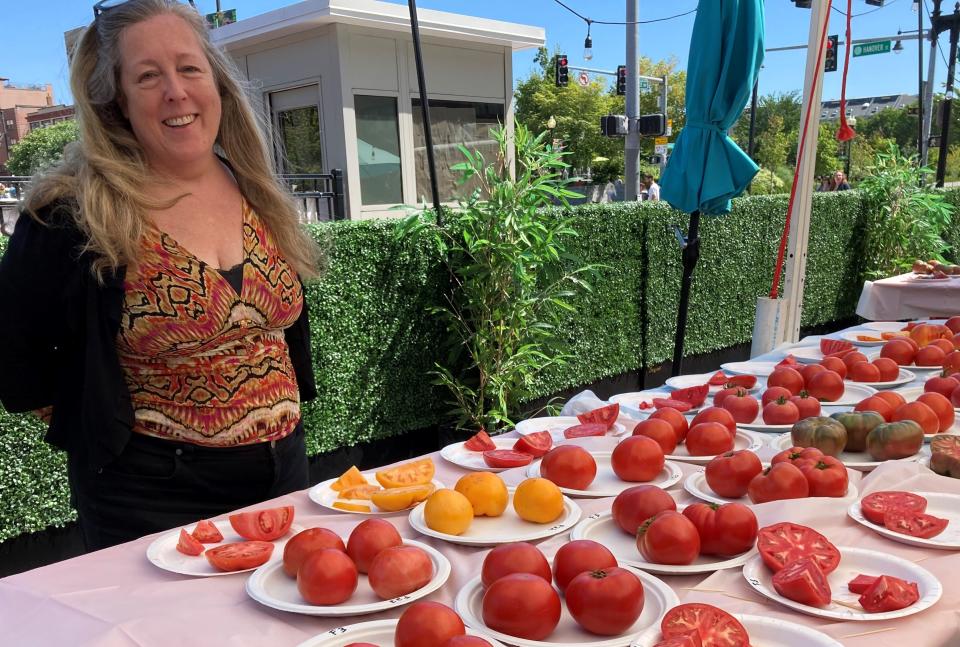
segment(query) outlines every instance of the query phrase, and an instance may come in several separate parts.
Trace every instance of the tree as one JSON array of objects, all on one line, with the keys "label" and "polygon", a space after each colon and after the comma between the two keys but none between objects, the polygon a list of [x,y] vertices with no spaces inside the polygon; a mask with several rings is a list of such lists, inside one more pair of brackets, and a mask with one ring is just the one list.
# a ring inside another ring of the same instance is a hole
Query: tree
[{"label": "tree", "polygon": [[840,145],[836,138],[836,125],[831,123],[820,123],[816,157],[815,173],[819,175],[827,174],[831,174],[838,170],[842,170],[842,166],[838,156],[839,147]]},{"label": "tree", "polygon": [[[895,142],[904,155],[912,155],[917,152],[918,118],[916,113],[911,114],[910,110],[905,108],[901,109],[888,108],[868,117],[858,119],[855,128],[859,137],[888,139]],[[870,158],[870,166],[874,161],[874,157]],[[887,150],[884,146],[882,150]]]},{"label": "tree", "polygon": [[783,117],[779,114],[772,114],[769,119],[762,137],[757,140],[758,149],[755,153],[756,162],[766,169],[776,169],[786,164],[787,160],[789,142],[790,140],[784,131]]},{"label": "tree", "polygon": [[65,146],[69,143],[78,139],[79,135],[78,124],[73,120],[68,120],[46,127],[33,130],[10,149],[10,156],[6,164],[8,168],[13,174],[27,176],[32,175],[58,161],[62,155]]}]

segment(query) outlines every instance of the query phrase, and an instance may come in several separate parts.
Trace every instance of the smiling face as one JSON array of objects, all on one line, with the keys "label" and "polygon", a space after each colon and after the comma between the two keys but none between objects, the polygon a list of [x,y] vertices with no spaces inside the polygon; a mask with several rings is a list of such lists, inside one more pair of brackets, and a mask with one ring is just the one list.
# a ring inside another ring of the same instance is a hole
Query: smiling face
[{"label": "smiling face", "polygon": [[221,115],[221,101],[211,67],[194,32],[186,22],[177,16],[165,14],[135,24],[124,30],[120,39],[120,105],[146,155],[148,163],[154,170],[175,175],[209,162],[214,158],[213,148],[219,128]]}]

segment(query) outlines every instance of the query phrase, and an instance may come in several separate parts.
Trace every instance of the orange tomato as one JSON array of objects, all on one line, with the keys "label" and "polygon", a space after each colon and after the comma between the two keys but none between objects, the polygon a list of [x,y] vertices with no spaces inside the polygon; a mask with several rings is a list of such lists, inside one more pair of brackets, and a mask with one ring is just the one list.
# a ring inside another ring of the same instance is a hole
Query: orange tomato
[{"label": "orange tomato", "polygon": [[344,473],[331,485],[331,489],[338,492],[348,487],[364,485],[368,485],[368,483],[356,466],[352,466]]},{"label": "orange tomato", "polygon": [[376,472],[376,479],[385,488],[403,487],[430,483],[435,473],[435,467],[431,458],[424,458],[404,463],[392,468]]},{"label": "orange tomato", "polygon": [[431,483],[403,487],[380,489],[372,493],[370,499],[379,509],[386,511],[397,511],[406,509],[424,500],[433,493],[435,486]]},{"label": "orange tomato", "polygon": [[941,331],[939,325],[927,324],[919,324],[910,331],[910,338],[916,342],[920,348],[924,348],[934,340],[941,336]]},{"label": "orange tomato", "polygon": [[893,421],[912,420],[921,426],[925,434],[934,434],[939,431],[940,421],[938,416],[927,404],[918,401],[902,405],[895,410],[893,416]]},{"label": "orange tomato", "polygon": [[381,490],[379,485],[365,484],[363,485],[359,485],[347,487],[341,490],[337,498],[340,499],[353,499],[370,500],[373,493]]}]

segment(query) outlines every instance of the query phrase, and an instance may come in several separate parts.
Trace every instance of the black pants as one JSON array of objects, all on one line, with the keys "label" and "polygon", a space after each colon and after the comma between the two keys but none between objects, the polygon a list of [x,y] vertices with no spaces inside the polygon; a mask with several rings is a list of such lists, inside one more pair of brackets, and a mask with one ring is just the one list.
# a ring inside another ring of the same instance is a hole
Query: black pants
[{"label": "black pants", "polygon": [[308,469],[303,428],[299,424],[295,431],[279,441],[229,448],[213,448],[154,438],[134,432],[120,457],[97,472],[70,460],[68,466],[73,503],[78,512],[79,525],[88,551],[98,550],[163,530],[186,525],[308,487]]}]

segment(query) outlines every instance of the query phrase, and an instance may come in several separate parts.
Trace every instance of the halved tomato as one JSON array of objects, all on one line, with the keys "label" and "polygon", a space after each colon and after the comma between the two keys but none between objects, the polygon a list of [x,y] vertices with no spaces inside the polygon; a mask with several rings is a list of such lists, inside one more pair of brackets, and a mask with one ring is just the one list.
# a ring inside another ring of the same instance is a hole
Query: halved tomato
[{"label": "halved tomato", "polygon": [[620,403],[614,403],[587,412],[576,416],[581,423],[596,423],[606,425],[606,429],[610,429],[616,421],[619,415]]},{"label": "halved tomato", "polygon": [[704,647],[697,630],[692,631],[675,635],[669,638],[663,638],[652,647]]},{"label": "halved tomato", "polygon": [[749,635],[741,623],[729,613],[712,605],[696,603],[688,603],[676,606],[669,610],[661,621],[661,633],[665,639],[687,635],[691,632],[696,631],[703,645],[715,647],[749,647],[750,643]]},{"label": "halved tomato", "polygon": [[248,541],[227,544],[211,548],[206,551],[205,555],[209,562],[217,569],[229,572],[249,569],[257,567],[267,562],[271,556],[274,549],[274,543],[267,541]]},{"label": "halved tomato", "polygon": [[820,341],[819,345],[821,353],[826,356],[843,351],[854,350],[854,346],[850,341],[823,338]]},{"label": "halved tomato", "polygon": [[223,540],[223,536],[218,527],[208,520],[200,520],[192,533],[193,538],[203,543],[217,543]]},{"label": "halved tomato", "polygon": [[386,511],[397,511],[406,509],[426,499],[435,489],[433,483],[396,488],[388,488],[379,490],[371,495],[370,500],[380,509]]},{"label": "halved tomato", "polygon": [[340,491],[337,498],[340,499],[349,499],[370,500],[373,493],[383,490],[379,485],[366,484],[366,485],[351,486]]},{"label": "halved tomato", "polygon": [[729,387],[741,387],[748,390],[753,388],[757,383],[757,377],[752,375],[737,375],[729,378],[725,384]]},{"label": "halved tomato", "polygon": [[759,529],[757,547],[766,566],[775,573],[791,562],[802,557],[811,557],[827,576],[839,566],[841,556],[839,550],[823,535],[808,527],[788,522],[783,522]]},{"label": "halved tomato", "polygon": [[914,493],[899,491],[881,491],[869,494],[861,500],[861,511],[866,519],[878,525],[883,525],[885,513],[889,510],[900,508],[921,513],[926,510],[927,502],[925,498]]},{"label": "halved tomato", "polygon": [[330,485],[331,490],[338,492],[346,487],[365,484],[368,483],[356,466],[352,466],[348,470],[341,475],[335,482]]},{"label": "halved tomato", "polygon": [[718,371],[710,377],[707,384],[711,386],[723,386],[729,379],[724,373],[723,371]]},{"label": "halved tomato", "polygon": [[884,525],[888,530],[918,538],[928,539],[939,535],[948,526],[949,520],[910,510],[893,508],[884,514]]},{"label": "halved tomato", "polygon": [[567,439],[592,436],[605,436],[608,429],[603,423],[586,423],[584,424],[575,425],[564,430],[564,437]]},{"label": "halved tomato", "polygon": [[653,402],[655,409],[668,408],[672,408],[682,412],[690,411],[693,407],[689,402],[677,400],[670,398],[654,398]]},{"label": "halved tomato", "polygon": [[494,442],[485,431],[480,431],[464,443],[464,448],[473,451],[486,451],[496,449],[496,445]]},{"label": "halved tomato", "polygon": [[700,407],[704,402],[709,392],[709,385],[706,384],[697,386],[684,388],[675,390],[670,393],[670,399],[676,400],[689,403],[693,407]]},{"label": "halved tomato", "polygon": [[882,575],[877,578],[871,586],[860,596],[859,601],[864,610],[871,613],[893,611],[905,608],[919,600],[919,592],[917,583],[909,582],[893,576]]},{"label": "halved tomato", "polygon": [[503,449],[484,451],[483,457],[486,464],[491,467],[498,468],[510,468],[523,466],[532,462],[533,456],[527,453]]},{"label": "halved tomato", "polygon": [[553,443],[551,434],[547,431],[541,431],[523,436],[517,440],[513,447],[514,451],[527,453],[534,457],[539,457],[545,455],[552,447]]},{"label": "halved tomato", "polygon": [[430,483],[435,473],[435,467],[431,458],[423,458],[398,465],[394,467],[376,472],[376,479],[384,488],[403,487]]},{"label": "halved tomato", "polygon": [[799,363],[795,356],[788,354],[785,358],[776,364],[777,367],[785,366],[794,367],[798,365]]},{"label": "halved tomato", "polygon": [[283,506],[281,507],[235,514],[229,516],[230,524],[239,535],[247,540],[265,541],[269,542],[285,535],[289,530],[294,518],[294,506]]},{"label": "halved tomato", "polygon": [[183,529],[181,529],[178,542],[176,546],[177,551],[190,556],[198,556],[204,552],[204,548],[201,542]]}]

